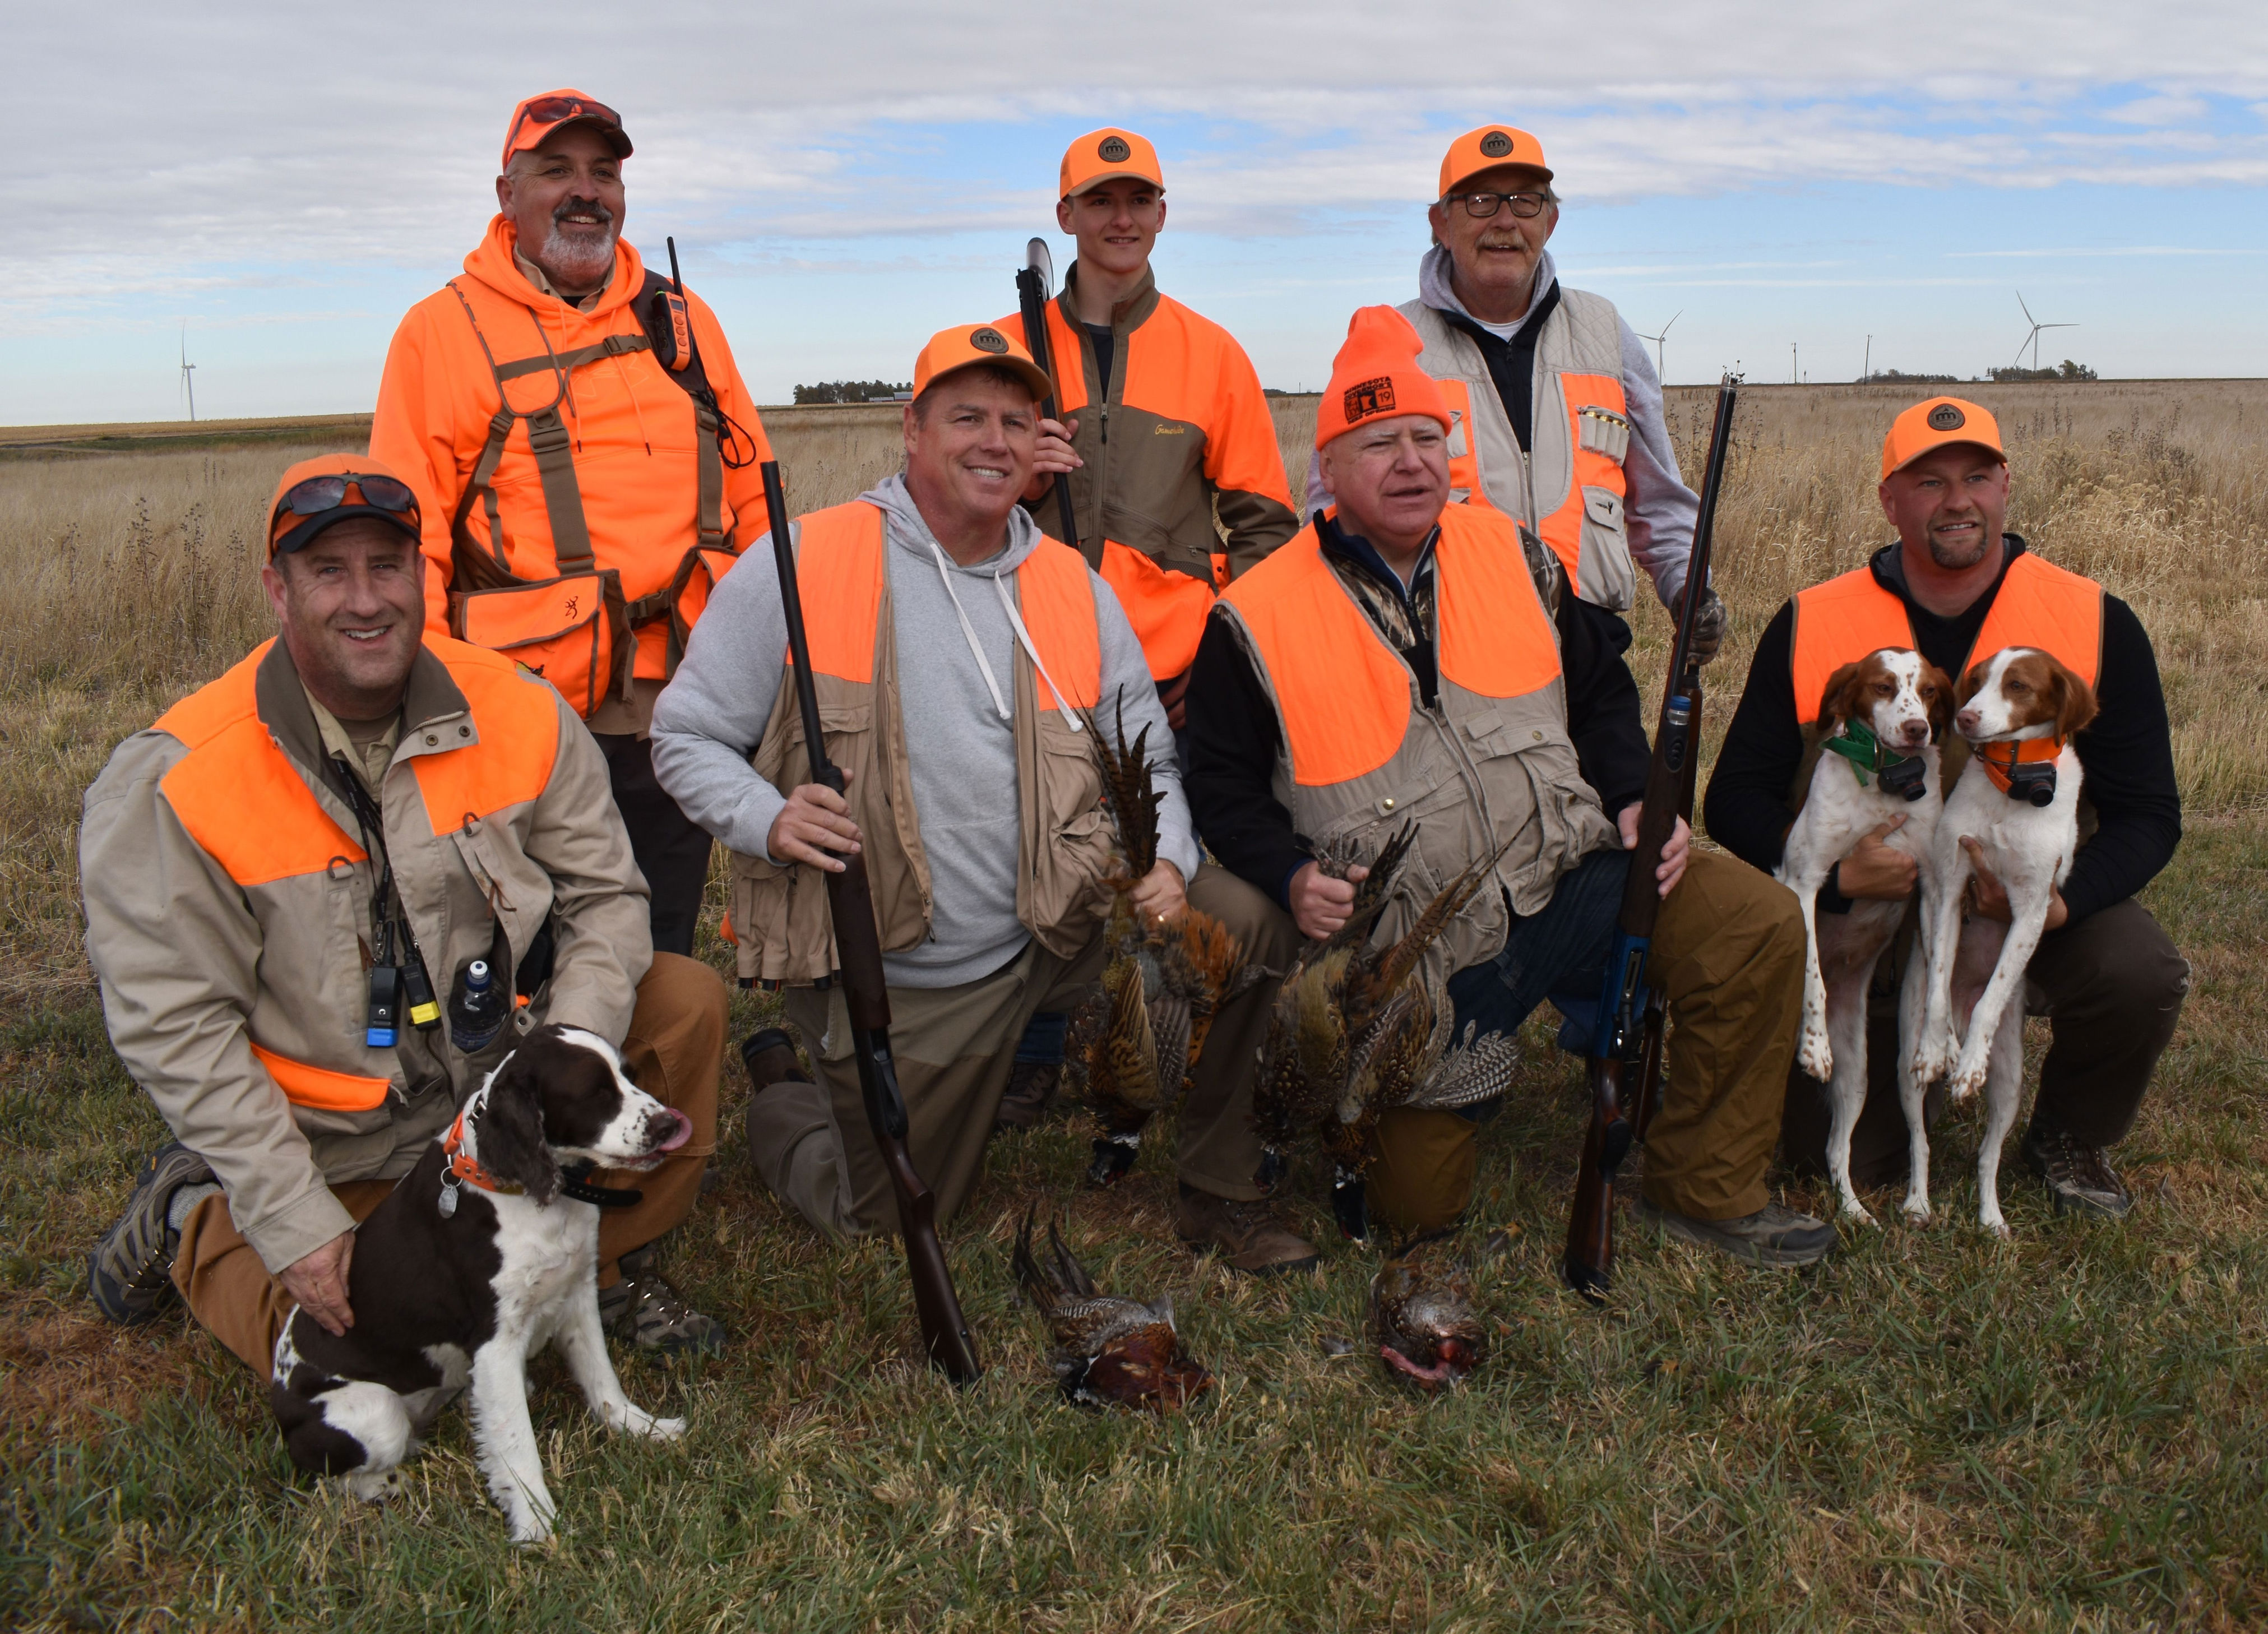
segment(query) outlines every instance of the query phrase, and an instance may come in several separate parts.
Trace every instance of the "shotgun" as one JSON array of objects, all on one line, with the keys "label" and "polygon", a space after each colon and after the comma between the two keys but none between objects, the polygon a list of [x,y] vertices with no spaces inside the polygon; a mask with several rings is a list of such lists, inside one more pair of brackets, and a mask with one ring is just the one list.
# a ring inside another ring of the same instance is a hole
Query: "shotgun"
[{"label": "shotgun", "polygon": [[[1027,349],[1035,364],[1052,383],[1055,379],[1045,312],[1052,282],[1051,257],[1044,239],[1035,237],[1027,242],[1027,265],[1016,273],[1015,279]],[[1053,477],[1062,541],[1075,549],[1082,549],[1068,474],[1058,472]],[[1057,395],[1051,390],[1040,407],[1042,418],[1058,419]],[[1099,556],[1089,557],[1089,566],[1100,569]]]},{"label": "shotgun", "polygon": [[[1728,372],[1720,382],[1686,582],[1615,940],[1607,965],[1587,1064],[1591,1110],[1570,1218],[1562,1275],[1569,1286],[1594,1304],[1603,1299],[1610,1285],[1613,1244],[1613,1188],[1619,1166],[1650,1119],[1661,1062],[1662,998],[1644,977],[1660,899],[1654,873],[1681,813],[1690,817],[1700,747],[1701,668],[1691,651],[1693,619],[1709,580],[1714,526],[1740,379]],[[1626,1095],[1625,1071],[1634,1066],[1637,1094]]]},{"label": "shotgun", "polygon": [[[909,1122],[887,1034],[890,1018],[879,936],[863,855],[843,857],[844,870],[823,874],[865,1116],[895,1194],[910,1282],[931,1362],[960,1385],[973,1382],[982,1371],[937,1232],[935,1198],[912,1165],[907,1145]],[[842,794],[846,780],[827,755],[809,655],[787,512],[777,460],[765,460],[761,467],[811,781]]]}]

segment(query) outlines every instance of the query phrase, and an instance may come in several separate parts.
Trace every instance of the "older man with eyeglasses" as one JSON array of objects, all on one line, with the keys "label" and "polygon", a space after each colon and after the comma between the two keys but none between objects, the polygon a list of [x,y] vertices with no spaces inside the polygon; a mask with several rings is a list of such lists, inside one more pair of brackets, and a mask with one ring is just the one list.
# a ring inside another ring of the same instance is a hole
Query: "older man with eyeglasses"
[{"label": "older man with eyeglasses", "polygon": [[[1684,588],[1697,498],[1682,480],[1665,422],[1661,385],[1640,340],[1605,298],[1561,284],[1547,246],[1559,219],[1560,200],[1537,137],[1508,125],[1485,125],[1458,136],[1445,155],[1429,217],[1433,242],[1419,263],[1419,298],[1400,306],[1424,342],[1419,365],[1444,386],[1454,422],[1448,445],[1452,498],[1498,508],[1519,522],[1535,566],[1572,593],[1554,595],[1557,621],[1583,620],[1592,638],[1627,647],[1638,566],[1653,579],[1664,607],[1677,611]],[[1696,630],[1704,660],[1713,657],[1725,626],[1722,602],[1705,590]],[[1309,512],[1330,501],[1319,464],[1310,467]]]}]

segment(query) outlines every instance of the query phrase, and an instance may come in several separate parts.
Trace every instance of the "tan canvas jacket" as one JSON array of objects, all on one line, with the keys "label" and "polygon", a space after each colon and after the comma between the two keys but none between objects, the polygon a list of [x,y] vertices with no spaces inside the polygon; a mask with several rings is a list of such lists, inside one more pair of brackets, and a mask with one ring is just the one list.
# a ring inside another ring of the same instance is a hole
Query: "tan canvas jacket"
[{"label": "tan canvas jacket", "polygon": [[[329,1184],[405,1174],[514,1036],[511,1028],[477,1057],[401,1020],[402,1045],[389,1049],[364,1044],[371,909],[378,867],[334,767],[326,773],[320,736],[298,673],[281,642],[270,643],[121,746],[85,796],[80,848],[88,946],[115,1050],[181,1141],[207,1159],[227,1192],[235,1222],[271,1270],[280,1270],[352,1226]],[[548,921],[556,944],[552,976],[515,1018],[519,1030],[556,1020],[621,1040],[651,956],[647,901],[595,741],[553,689],[497,654],[430,636],[412,670],[399,741],[378,795],[399,896],[443,1004],[460,970],[476,957],[512,972]]]}]

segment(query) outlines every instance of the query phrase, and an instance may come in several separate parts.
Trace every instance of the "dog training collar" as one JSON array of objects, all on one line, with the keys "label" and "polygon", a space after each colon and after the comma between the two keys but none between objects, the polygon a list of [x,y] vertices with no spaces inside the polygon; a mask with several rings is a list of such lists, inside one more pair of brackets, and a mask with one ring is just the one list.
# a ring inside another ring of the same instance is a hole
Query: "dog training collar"
[{"label": "dog training collar", "polygon": [[[1861,787],[1869,786],[1869,773],[1883,777],[1887,786],[1897,787],[1890,774],[1914,758],[1890,753],[1869,727],[1854,718],[1845,721],[1840,732],[1822,744],[1825,751],[1840,755],[1851,762]],[[1917,796],[1900,788],[1910,800]]]},{"label": "dog training collar", "polygon": [[643,1191],[634,1188],[605,1188],[590,1183],[588,1178],[595,1167],[587,1161],[564,1167],[562,1171],[563,1196],[604,1209],[619,1209],[631,1207],[643,1201]]},{"label": "dog training collar", "polygon": [[[2042,808],[2052,803],[2057,785],[2055,764],[2068,740],[2056,735],[2029,740],[1972,745],[1972,756],[1981,763],[1993,784],[2011,798]],[[2005,752],[1996,757],[1994,750]]]}]

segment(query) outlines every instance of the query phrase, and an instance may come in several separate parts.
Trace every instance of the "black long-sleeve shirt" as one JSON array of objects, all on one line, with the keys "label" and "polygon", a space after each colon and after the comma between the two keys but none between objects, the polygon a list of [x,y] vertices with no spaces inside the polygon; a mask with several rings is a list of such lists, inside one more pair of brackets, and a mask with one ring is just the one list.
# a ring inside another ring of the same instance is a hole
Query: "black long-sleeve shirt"
[{"label": "black long-sleeve shirt", "polygon": [[[1184,784],[1200,835],[1219,862],[1286,907],[1290,879],[1314,854],[1272,789],[1283,741],[1276,712],[1241,644],[1217,610],[1207,624],[1190,673],[1188,714],[1189,773]],[[1623,657],[1632,639],[1627,623],[1612,613],[1581,600],[1570,592],[1560,596],[1557,615],[1569,728],[1581,771],[1610,816],[1642,797],[1652,752],[1639,719],[1638,687]],[[1381,626],[1381,632],[1410,661],[1429,705],[1435,687],[1430,597],[1420,595],[1432,566],[1429,552],[1407,590],[1364,540],[1342,534],[1327,519],[1318,519],[1322,548],[1340,563],[1351,563],[1402,603],[1425,606],[1425,639],[1413,651]]]},{"label": "black long-sleeve shirt", "polygon": [[[2072,922],[2137,893],[2169,862],[2181,835],[2181,810],[2165,703],[2151,642],[2132,607],[2107,593],[2103,598],[2101,663],[2095,688],[2100,714],[2073,739],[2100,827],[2078,853],[2062,893]],[[1793,602],[1781,608],[1757,644],[1746,684],[1712,776],[1704,806],[1709,835],[1759,870],[1776,869],[1796,808],[1788,799],[1806,748],[1793,696],[1791,659]],[[1958,679],[2001,581],[1958,616],[1942,617],[1917,604],[1906,588],[1898,544],[1877,551],[1868,565],[1877,582],[1904,600],[1918,650],[1926,660]],[[1831,876],[1818,902],[1822,911],[1848,911]],[[2026,548],[2021,537],[2009,534],[2007,560]]]}]

